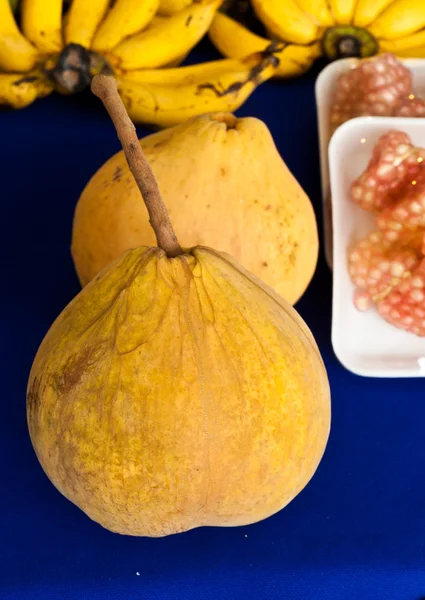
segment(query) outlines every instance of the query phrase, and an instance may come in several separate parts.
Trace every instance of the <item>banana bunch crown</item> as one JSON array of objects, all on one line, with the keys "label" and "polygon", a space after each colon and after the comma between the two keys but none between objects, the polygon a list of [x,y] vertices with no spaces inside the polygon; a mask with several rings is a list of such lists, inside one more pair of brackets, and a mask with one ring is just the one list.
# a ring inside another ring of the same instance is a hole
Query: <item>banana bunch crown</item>
[{"label": "banana bunch crown", "polygon": [[305,72],[319,56],[323,56],[330,60],[349,57],[367,58],[379,53],[389,52],[402,57],[425,57],[425,0],[251,0],[227,0],[212,22],[209,32],[210,39],[224,56],[235,58],[266,47],[274,39],[282,42],[282,50],[278,55],[280,62],[275,77],[290,77]]}]

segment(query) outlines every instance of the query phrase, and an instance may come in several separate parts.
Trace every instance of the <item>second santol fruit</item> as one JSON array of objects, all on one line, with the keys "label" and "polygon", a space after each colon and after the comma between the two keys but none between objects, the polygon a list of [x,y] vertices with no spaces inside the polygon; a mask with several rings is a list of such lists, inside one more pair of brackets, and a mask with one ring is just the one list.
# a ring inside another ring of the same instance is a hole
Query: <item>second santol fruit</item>
[{"label": "second santol fruit", "polygon": [[[318,240],[316,220],[310,201],[281,158],[266,125],[255,117],[238,119],[230,113],[218,113],[199,117],[173,128],[144,138],[141,143],[161,188],[177,234],[183,246],[208,245],[231,254],[246,268],[261,278],[291,303],[295,303],[308,286],[315,269],[318,252]],[[109,160],[93,177],[83,192],[76,208],[73,231],[72,252],[78,274],[84,286],[105,266],[129,248],[154,244],[154,234],[148,222],[146,209],[126,162],[124,153],[120,152]]]}]

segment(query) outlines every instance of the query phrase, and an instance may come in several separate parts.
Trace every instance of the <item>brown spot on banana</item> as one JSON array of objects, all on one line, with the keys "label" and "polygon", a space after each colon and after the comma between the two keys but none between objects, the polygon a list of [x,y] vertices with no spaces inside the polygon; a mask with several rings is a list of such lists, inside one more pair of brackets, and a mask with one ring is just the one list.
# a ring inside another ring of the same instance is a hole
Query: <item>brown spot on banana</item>
[{"label": "brown spot on banana", "polygon": [[39,80],[40,78],[39,76],[33,75],[30,75],[26,76],[16,80],[13,84],[14,86],[18,86],[24,83],[33,83]]}]

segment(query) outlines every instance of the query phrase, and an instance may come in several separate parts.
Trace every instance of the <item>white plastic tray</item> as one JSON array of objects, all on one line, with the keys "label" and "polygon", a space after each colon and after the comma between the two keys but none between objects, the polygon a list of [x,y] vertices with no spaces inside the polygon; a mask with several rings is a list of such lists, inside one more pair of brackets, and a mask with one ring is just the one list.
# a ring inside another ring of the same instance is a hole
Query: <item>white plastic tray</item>
[{"label": "white plastic tray", "polygon": [[[316,81],[316,98],[320,151],[323,213],[325,246],[325,253],[328,264],[332,268],[332,230],[331,215],[329,203],[330,193],[329,177],[328,154],[328,146],[330,138],[329,115],[333,96],[337,80],[340,75],[347,71],[358,63],[358,59],[344,59],[331,63],[321,71]],[[406,59],[402,61],[413,72],[414,88],[416,93],[425,95],[425,59]]]},{"label": "white plastic tray", "polygon": [[332,193],[333,231],[333,299],[332,322],[332,344],[337,357],[346,368],[359,375],[374,377],[425,377],[425,339],[398,329],[381,318],[373,307],[367,312],[359,312],[353,305],[354,288],[349,276],[347,266],[347,251],[349,245],[376,227],[376,218],[352,202],[349,197],[350,184],[360,175],[369,161],[373,147],[380,135],[392,129],[404,131],[409,135],[415,145],[425,147],[425,119],[373,117],[360,117],[349,121],[339,127],[332,137],[329,147],[330,184]]}]

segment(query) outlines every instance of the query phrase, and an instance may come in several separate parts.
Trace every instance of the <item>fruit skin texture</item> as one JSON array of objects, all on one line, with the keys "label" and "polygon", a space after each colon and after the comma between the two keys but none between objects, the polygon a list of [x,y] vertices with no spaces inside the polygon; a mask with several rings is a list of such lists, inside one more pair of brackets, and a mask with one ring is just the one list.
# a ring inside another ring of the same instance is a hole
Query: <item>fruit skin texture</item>
[{"label": "fruit skin texture", "polygon": [[329,387],[323,363],[311,333],[295,311],[263,283],[244,271],[232,258],[207,248],[198,247],[171,260],[158,248],[131,249],[80,292],[57,319],[43,341],[34,362],[28,386],[28,422],[33,445],[44,470],[57,488],[95,521],[117,533],[146,536],[163,536],[206,525],[233,526],[256,522],[273,514],[290,502],[312,477],[325,449],[330,425]]},{"label": "fruit skin texture", "polygon": [[[178,237],[183,247],[207,244],[232,255],[247,269],[261,278],[291,303],[295,303],[308,286],[316,266],[318,251],[317,225],[310,201],[288,169],[277,151],[270,133],[265,124],[254,118],[238,119],[226,112],[198,117],[174,128],[148,136],[140,142],[156,176]],[[103,268],[127,249],[143,245],[154,245],[155,239],[147,219],[147,212],[126,163],[124,154],[120,152],[107,161],[88,183],[77,204],[73,227],[72,254],[81,283],[85,285]]]}]

